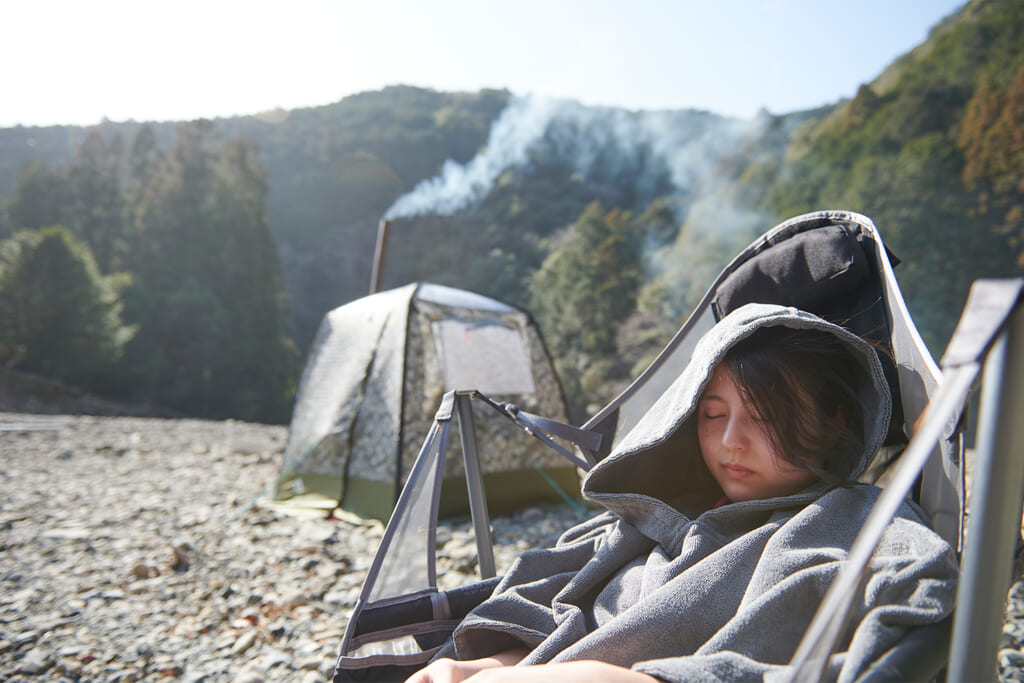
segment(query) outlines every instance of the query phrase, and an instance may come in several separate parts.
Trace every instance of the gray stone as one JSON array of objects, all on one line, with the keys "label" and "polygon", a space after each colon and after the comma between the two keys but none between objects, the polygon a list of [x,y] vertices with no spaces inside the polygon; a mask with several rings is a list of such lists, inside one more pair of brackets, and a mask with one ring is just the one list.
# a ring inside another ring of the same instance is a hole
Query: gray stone
[{"label": "gray stone", "polygon": [[254,630],[249,630],[241,635],[235,642],[231,648],[231,653],[236,655],[246,651],[255,643],[258,633]]},{"label": "gray stone", "polygon": [[52,667],[53,663],[51,654],[47,651],[37,647],[30,650],[22,659],[18,664],[17,672],[30,675],[38,675],[44,673]]},{"label": "gray stone", "polygon": [[250,668],[240,670],[232,680],[233,683],[264,683],[266,680],[264,673],[258,670]]},{"label": "gray stone", "polygon": [[323,663],[322,657],[307,656],[297,663],[300,670],[314,670],[319,671]]},{"label": "gray stone", "polygon": [[1000,666],[1005,667],[1009,667],[1019,669],[1024,668],[1024,652],[1010,649],[1003,649],[999,651],[998,655]]}]

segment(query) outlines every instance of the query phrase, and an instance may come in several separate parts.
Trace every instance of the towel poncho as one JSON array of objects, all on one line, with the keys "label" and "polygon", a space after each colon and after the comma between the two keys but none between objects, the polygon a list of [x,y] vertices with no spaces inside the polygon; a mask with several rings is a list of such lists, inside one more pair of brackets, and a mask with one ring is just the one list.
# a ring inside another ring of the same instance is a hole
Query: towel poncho
[{"label": "towel poncho", "polygon": [[[554,548],[527,552],[518,559],[489,598],[466,617],[438,656],[473,659],[524,646],[532,651],[519,665],[594,659],[637,670],[666,681],[733,681],[787,678],[790,659],[880,491],[867,483],[836,487],[821,482],[790,496],[716,506],[694,433],[698,400],[714,369],[730,347],[760,328],[777,325],[825,330],[846,341],[864,370],[858,391],[864,410],[865,450],[848,474],[851,481],[864,471],[887,433],[891,399],[875,352],[854,334],[797,309],[751,304],[732,312],[703,337],[686,369],[610,455],[588,472],[583,494],[608,510],[564,533]],[[956,559],[948,544],[929,528],[925,513],[907,501],[894,519],[873,558],[863,597],[854,603],[850,624],[828,666],[829,679],[853,680],[912,627],[939,621],[951,613],[955,601]]]}]

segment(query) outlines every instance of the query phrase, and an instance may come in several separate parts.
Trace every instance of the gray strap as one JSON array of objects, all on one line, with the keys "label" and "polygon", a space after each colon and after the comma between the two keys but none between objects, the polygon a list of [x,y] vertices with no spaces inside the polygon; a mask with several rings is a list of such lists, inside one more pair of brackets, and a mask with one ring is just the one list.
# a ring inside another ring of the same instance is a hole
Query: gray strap
[{"label": "gray strap", "polygon": [[447,594],[443,591],[439,591],[430,594],[433,617],[434,621],[439,621],[451,619],[452,614]]},{"label": "gray strap", "polygon": [[511,404],[506,404],[506,410],[511,410],[520,420],[533,428],[542,430],[551,435],[565,440],[589,450],[596,450],[600,448],[603,436],[599,433],[583,429],[524,411]]},{"label": "gray strap", "polygon": [[[488,405],[517,424],[527,432],[561,454],[577,466],[588,472],[595,463],[590,452],[599,449],[603,438],[602,434],[538,416],[521,410],[512,403],[498,403],[478,391],[474,390],[466,393]],[[551,436],[558,437],[579,447],[584,454],[583,458],[554,441]]]},{"label": "gray strap", "polygon": [[[551,436],[558,436],[578,446],[583,446],[580,441],[589,443],[593,441],[589,436],[597,436],[596,443],[599,448],[601,435],[590,432],[534,415],[520,411],[512,404],[505,404],[502,408],[502,412],[529,433],[560,453],[577,466],[588,472],[594,463],[578,456],[573,452],[554,441]],[[547,422],[547,428],[541,425]]]}]

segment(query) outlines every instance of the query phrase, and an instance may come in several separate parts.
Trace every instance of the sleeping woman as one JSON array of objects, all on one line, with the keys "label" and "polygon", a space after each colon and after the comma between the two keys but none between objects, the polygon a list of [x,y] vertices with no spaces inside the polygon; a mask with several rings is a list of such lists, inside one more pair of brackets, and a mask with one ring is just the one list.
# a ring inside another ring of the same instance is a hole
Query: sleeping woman
[{"label": "sleeping woman", "polygon": [[[417,683],[460,681],[729,681],[787,677],[787,665],[880,490],[857,482],[883,441],[888,428],[891,398],[875,351],[856,335],[804,312],[775,306],[748,304],[726,317],[702,338],[688,367],[609,457],[594,467],[583,482],[585,495],[608,510],[566,532],[553,549],[526,552],[507,573],[491,597],[470,613],[432,663],[408,680]],[[955,600],[956,560],[948,544],[930,529],[925,513],[908,501],[893,520],[871,563],[863,598],[855,601],[848,630],[828,666],[829,679],[852,680],[913,627],[938,621],[950,614]]]}]

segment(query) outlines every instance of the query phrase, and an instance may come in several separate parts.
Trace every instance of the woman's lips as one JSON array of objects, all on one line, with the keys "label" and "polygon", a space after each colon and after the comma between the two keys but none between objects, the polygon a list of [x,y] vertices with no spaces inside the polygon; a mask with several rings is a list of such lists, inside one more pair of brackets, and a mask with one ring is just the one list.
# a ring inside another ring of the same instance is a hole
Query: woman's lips
[{"label": "woman's lips", "polygon": [[748,477],[754,473],[753,470],[743,466],[735,464],[723,464],[722,468],[729,477],[736,479],[740,479]]}]

